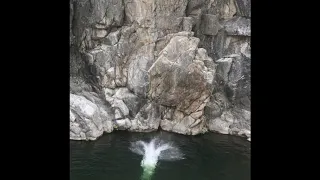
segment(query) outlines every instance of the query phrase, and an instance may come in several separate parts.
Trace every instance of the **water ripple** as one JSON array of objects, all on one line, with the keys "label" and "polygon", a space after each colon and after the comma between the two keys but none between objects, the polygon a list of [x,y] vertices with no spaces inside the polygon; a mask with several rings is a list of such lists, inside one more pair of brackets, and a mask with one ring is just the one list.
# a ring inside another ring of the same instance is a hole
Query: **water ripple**
[{"label": "water ripple", "polygon": [[246,180],[250,180],[250,168],[251,150],[250,143],[243,138],[236,137],[211,133],[197,136],[185,136],[172,133],[163,132],[145,133],[114,132],[103,136],[96,141],[92,142],[88,142],[70,141],[70,170],[71,180],[135,180],[139,180],[142,174],[141,162],[142,158],[141,156],[131,152],[129,148],[131,142],[140,140],[149,141],[157,136],[165,142],[169,142],[176,147],[185,155],[185,159],[177,161],[159,161],[151,180],[160,180],[164,179],[169,180],[177,180],[181,179],[186,180],[192,180],[196,179],[203,180],[209,179],[230,180],[237,179]]}]

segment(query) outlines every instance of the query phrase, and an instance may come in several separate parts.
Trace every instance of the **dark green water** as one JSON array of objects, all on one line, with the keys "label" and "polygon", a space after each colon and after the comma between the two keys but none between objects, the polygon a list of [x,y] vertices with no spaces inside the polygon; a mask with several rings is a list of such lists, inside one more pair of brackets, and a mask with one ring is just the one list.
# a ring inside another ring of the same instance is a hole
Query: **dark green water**
[{"label": "dark green water", "polygon": [[151,177],[152,180],[250,180],[250,160],[251,158],[250,143],[244,139],[239,137],[209,133],[198,136],[186,136],[165,132],[143,133],[132,133],[123,131],[119,131],[104,135],[96,141],[92,142],[76,141],[70,141],[70,172],[71,180],[140,180],[144,169],[139,165],[143,157],[134,153],[129,150],[130,142],[139,140],[148,141],[157,136],[166,141],[173,141],[184,155],[185,159],[174,161],[163,161],[159,160],[154,172]]}]

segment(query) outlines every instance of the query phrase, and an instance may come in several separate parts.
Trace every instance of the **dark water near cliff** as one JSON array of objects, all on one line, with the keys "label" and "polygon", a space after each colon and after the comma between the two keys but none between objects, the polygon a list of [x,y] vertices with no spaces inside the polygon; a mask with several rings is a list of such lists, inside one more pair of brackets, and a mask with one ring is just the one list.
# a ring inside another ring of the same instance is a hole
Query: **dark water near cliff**
[{"label": "dark water near cliff", "polygon": [[211,133],[198,136],[186,136],[165,132],[143,133],[132,133],[120,131],[104,135],[96,141],[92,142],[74,141],[70,141],[70,172],[71,180],[140,180],[142,173],[142,168],[140,164],[142,156],[133,153],[129,150],[130,142],[140,140],[148,141],[152,138],[161,135],[161,139],[173,141],[185,156],[185,159],[171,162],[167,161],[159,161],[151,180],[250,180],[250,161],[251,157],[250,144],[251,143],[242,138],[230,136]]}]

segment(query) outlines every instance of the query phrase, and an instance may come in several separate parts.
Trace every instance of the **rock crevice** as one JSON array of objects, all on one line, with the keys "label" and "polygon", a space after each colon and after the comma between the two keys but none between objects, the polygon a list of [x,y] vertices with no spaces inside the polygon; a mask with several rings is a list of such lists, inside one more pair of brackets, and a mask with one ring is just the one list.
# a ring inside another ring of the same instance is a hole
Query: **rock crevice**
[{"label": "rock crevice", "polygon": [[182,0],[152,0],[148,1],[140,0],[123,0],[119,1],[111,0],[70,0],[70,70],[71,74],[70,83],[70,139],[79,140],[94,140],[104,133],[109,133],[115,130],[126,130],[134,132],[147,132],[154,131],[160,128],[164,130],[187,135],[194,135],[210,131],[247,137],[251,140],[250,115],[251,84],[250,75],[251,56],[250,39],[251,33],[250,24],[251,12],[250,0],[200,0],[196,1]]}]

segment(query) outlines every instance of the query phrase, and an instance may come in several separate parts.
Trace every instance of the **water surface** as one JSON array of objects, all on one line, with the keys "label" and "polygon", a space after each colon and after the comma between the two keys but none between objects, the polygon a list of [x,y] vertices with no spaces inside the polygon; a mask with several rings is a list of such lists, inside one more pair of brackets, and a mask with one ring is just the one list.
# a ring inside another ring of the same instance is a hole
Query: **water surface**
[{"label": "water surface", "polygon": [[80,141],[70,141],[70,172],[71,180],[140,180],[143,172],[141,165],[142,156],[132,152],[129,148],[131,142],[142,140],[149,141],[156,136],[164,141],[173,142],[175,146],[179,148],[184,155],[184,159],[173,161],[165,161],[159,160],[155,169],[154,173],[151,178],[153,180],[250,180],[250,160],[251,156],[250,149],[250,143],[243,138],[231,136],[212,133],[196,136],[186,136],[162,131],[150,133],[132,133],[124,131],[119,131],[109,134],[105,134],[97,140],[92,142]]}]

